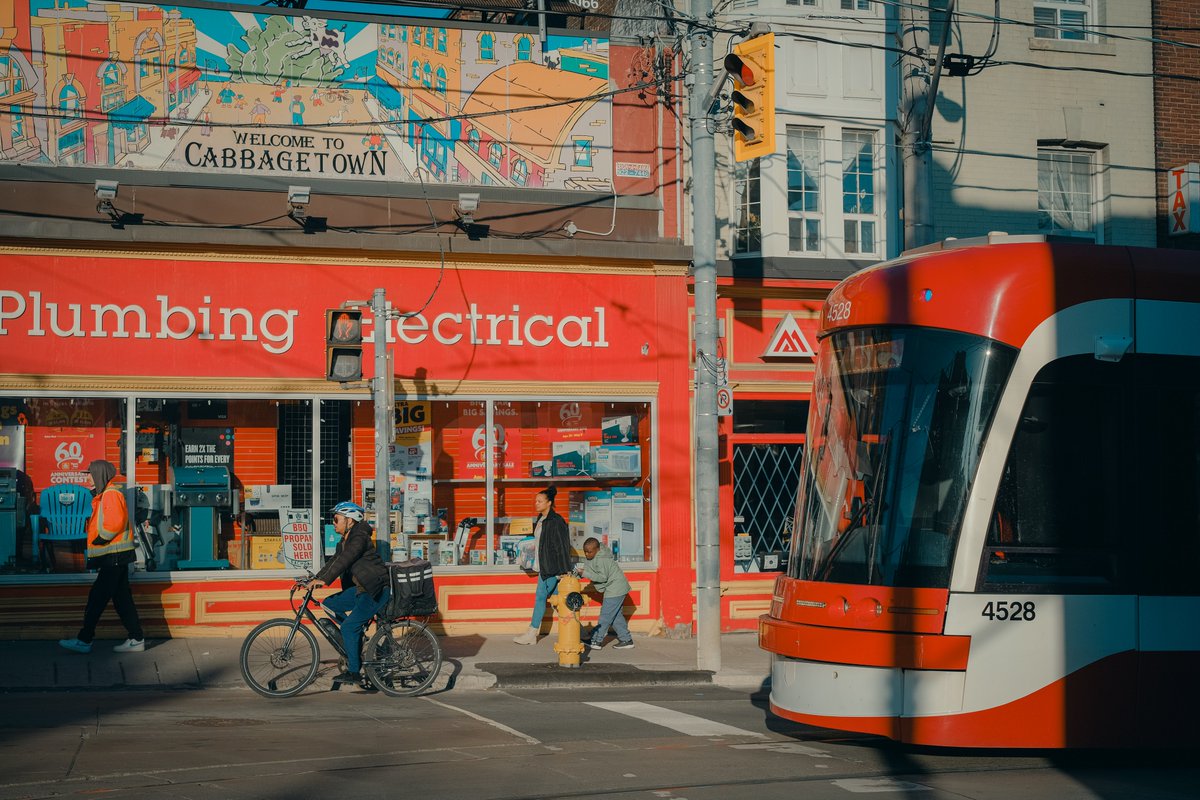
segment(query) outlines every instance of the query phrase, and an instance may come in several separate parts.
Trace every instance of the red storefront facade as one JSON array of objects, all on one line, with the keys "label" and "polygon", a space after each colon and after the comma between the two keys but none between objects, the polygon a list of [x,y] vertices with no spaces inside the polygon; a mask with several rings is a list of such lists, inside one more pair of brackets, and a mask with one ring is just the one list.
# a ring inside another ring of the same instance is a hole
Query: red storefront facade
[{"label": "red storefront facade", "polygon": [[[107,457],[148,493],[161,540],[139,558],[134,590],[152,635],[225,635],[279,612],[306,544],[281,549],[275,542],[286,517],[269,498],[286,474],[308,479],[287,487],[289,508],[321,521],[328,497],[368,498],[375,467],[371,396],[366,385],[324,381],[324,310],[383,288],[396,311],[411,314],[392,323],[389,346],[396,362],[397,434],[390,507],[399,545],[439,559],[440,623],[445,631],[517,630],[526,624],[534,584],[509,558],[512,540],[523,535],[535,492],[549,483],[559,487],[559,511],[572,519],[573,537],[623,524],[625,534],[611,533],[634,587],[630,610],[635,630],[692,624],[693,604],[687,278],[682,263],[544,261],[534,264],[498,259],[358,259],[356,263],[232,258],[227,254],[103,253],[20,248],[3,253],[5,280],[0,292],[0,338],[5,356],[0,388],[10,432],[21,428],[18,467],[29,475],[38,494],[76,480],[89,458]],[[79,558],[80,542],[42,542],[35,554],[29,530],[18,533],[13,563],[0,578],[0,637],[52,637],[73,629],[90,581]],[[182,505],[169,503],[179,466],[226,465],[236,503],[216,510],[210,558],[220,566],[204,569],[205,535]],[[575,474],[555,473],[560,450],[583,458]],[[294,433],[312,437],[306,464],[295,456]],[[323,549],[322,524],[312,524],[311,550]],[[367,326],[364,363],[369,372],[373,334]],[[456,537],[464,519],[475,523]]]}]

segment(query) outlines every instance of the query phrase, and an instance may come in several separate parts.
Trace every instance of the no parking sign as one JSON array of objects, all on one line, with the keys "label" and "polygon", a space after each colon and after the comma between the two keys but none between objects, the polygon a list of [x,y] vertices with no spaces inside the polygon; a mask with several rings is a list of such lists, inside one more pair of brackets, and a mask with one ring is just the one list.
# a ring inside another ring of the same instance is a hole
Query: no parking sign
[{"label": "no parking sign", "polygon": [[716,392],[717,416],[730,416],[732,413],[732,406],[733,400],[732,391],[729,386],[718,386]]}]

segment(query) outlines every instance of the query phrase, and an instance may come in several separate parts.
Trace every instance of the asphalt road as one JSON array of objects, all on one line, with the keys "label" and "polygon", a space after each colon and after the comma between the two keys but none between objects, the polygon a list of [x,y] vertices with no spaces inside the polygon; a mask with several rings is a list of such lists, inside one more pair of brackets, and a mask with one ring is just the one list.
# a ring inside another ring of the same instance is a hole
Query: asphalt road
[{"label": "asphalt road", "polygon": [[447,692],[416,699],[395,699],[359,692],[311,691],[297,698],[271,701],[244,690],[0,693],[0,799],[75,796],[158,798],[434,798],[438,800],[517,800],[527,798],[583,798],[695,800],[852,799],[855,795],[916,800],[1126,798],[1200,798],[1199,753],[1076,753],[936,751],[902,747],[873,738],[813,729],[769,716],[762,697],[720,688],[661,688]]}]

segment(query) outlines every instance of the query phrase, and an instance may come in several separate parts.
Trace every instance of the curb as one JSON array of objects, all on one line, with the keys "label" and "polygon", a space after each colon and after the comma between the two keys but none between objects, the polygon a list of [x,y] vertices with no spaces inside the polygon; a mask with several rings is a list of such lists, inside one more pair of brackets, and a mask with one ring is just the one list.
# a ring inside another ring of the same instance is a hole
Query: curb
[{"label": "curb", "polygon": [[576,668],[565,668],[555,664],[525,664],[504,662],[475,664],[477,670],[495,676],[493,687],[502,689],[517,688],[559,688],[629,686],[696,685],[713,685],[713,673],[709,671],[668,669],[664,670],[645,670],[626,664],[589,664]]}]

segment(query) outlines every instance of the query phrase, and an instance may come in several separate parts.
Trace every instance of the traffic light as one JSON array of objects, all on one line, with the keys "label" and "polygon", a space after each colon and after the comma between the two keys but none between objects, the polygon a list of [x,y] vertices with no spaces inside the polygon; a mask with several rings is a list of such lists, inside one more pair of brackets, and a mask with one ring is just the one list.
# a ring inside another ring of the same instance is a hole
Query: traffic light
[{"label": "traffic light", "polygon": [[739,163],[775,153],[774,106],[774,33],[766,33],[745,40],[735,45],[732,52],[724,58],[724,69],[736,82],[731,97],[733,105],[734,159]]},{"label": "traffic light", "polygon": [[354,309],[335,308],[326,310],[326,380],[345,382],[358,381],[362,379],[362,312]]}]

